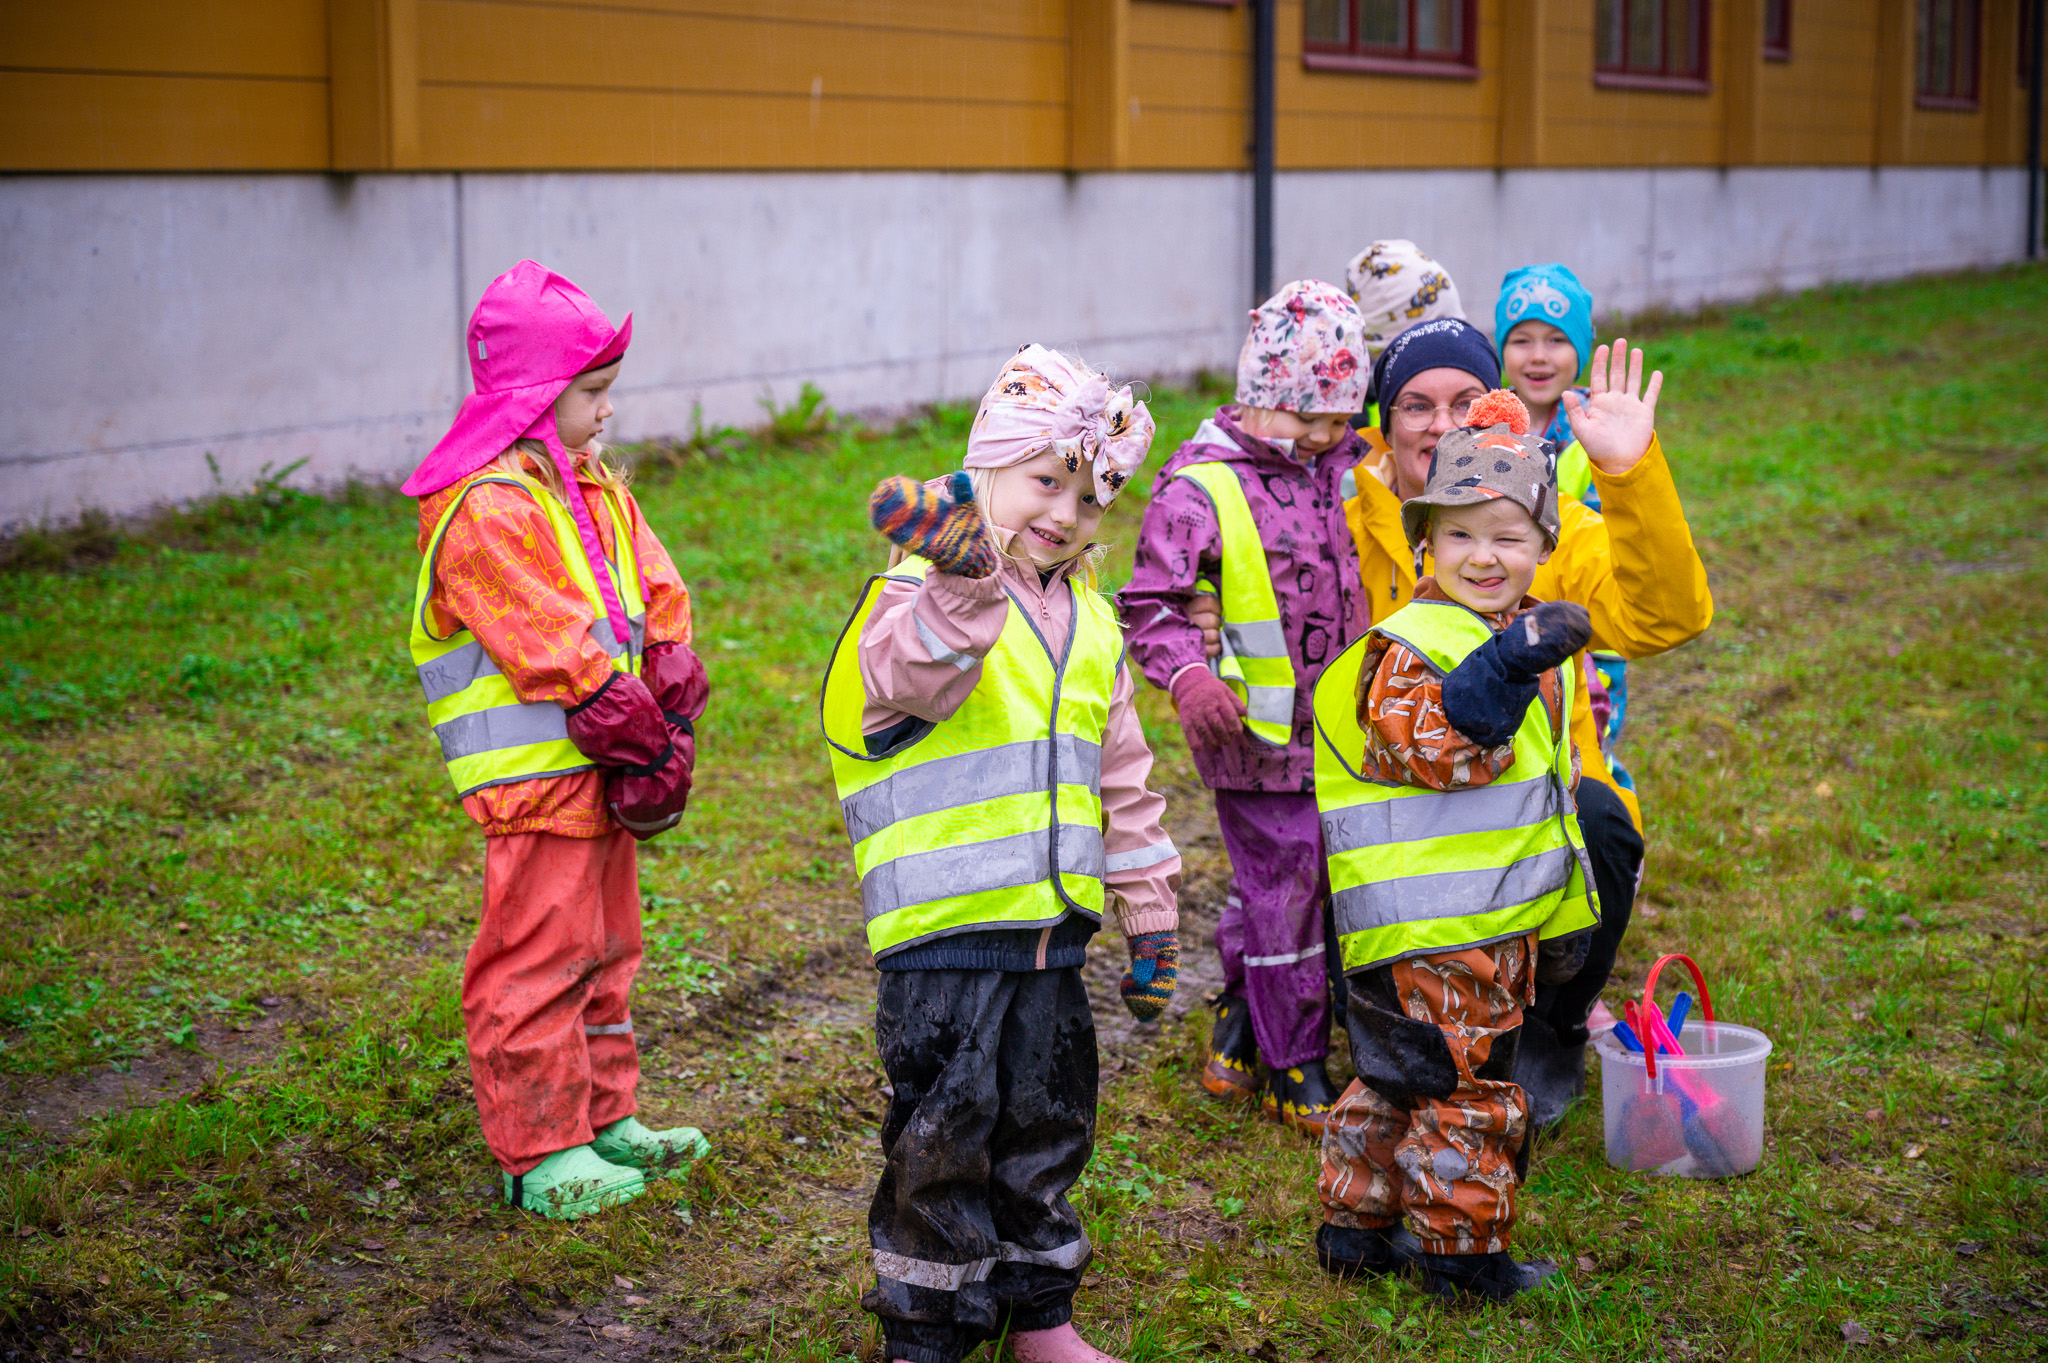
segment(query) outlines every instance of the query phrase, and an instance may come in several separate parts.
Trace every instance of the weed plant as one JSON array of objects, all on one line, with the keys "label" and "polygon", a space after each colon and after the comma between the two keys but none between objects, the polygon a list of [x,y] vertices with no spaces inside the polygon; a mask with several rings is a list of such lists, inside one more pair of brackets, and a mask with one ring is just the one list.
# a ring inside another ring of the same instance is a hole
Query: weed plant
[{"label": "weed plant", "polygon": [[[570,1226],[503,1210],[475,1123],[457,1001],[461,955],[477,915],[480,839],[448,796],[403,649],[418,537],[413,503],[369,488],[321,501],[273,485],[141,531],[91,530],[91,552],[45,543],[0,576],[0,1074],[10,1086],[0,1196],[0,1341],[41,1356],[476,1357],[515,1335],[651,1358],[874,1359],[877,1336],[856,1307],[882,1097],[863,1009],[872,987],[814,708],[820,665],[881,546],[864,523],[865,491],[882,475],[954,467],[972,410],[938,406],[886,432],[833,424],[819,396],[762,437],[721,430],[642,454],[639,496],[694,590],[698,640],[715,683],[690,814],[643,853],[648,953],[635,1004],[647,1118],[707,1125],[717,1157],[631,1206]],[[1940,1359],[2033,1356],[2048,1325],[2040,904],[2048,823],[2043,637],[2048,272],[2014,270],[1870,289],[1832,288],[1660,326],[1650,357],[1669,377],[1659,425],[1717,593],[1714,629],[1684,650],[1633,665],[1627,747],[1651,827],[1648,873],[1611,1002],[1666,949],[1700,958],[1722,1015],[1773,1035],[1765,1161],[1730,1182],[1663,1182],[1607,1167],[1594,1093],[1535,1154],[1518,1244],[1565,1266],[1555,1287],[1506,1307],[1440,1307],[1405,1283],[1334,1284],[1313,1267],[1313,1150],[1193,1085],[1207,1016],[1196,1007],[1106,1077],[1097,1156],[1076,1196],[1097,1251],[1079,1310],[1091,1337],[1131,1358],[1802,1358],[1866,1347]],[[1140,701],[1173,817],[1204,800],[1164,698]],[[1156,393],[1163,455],[1219,396]],[[1221,851],[1189,840],[1189,904],[1213,913]],[[1133,488],[1105,523],[1120,581],[1145,495]]]}]

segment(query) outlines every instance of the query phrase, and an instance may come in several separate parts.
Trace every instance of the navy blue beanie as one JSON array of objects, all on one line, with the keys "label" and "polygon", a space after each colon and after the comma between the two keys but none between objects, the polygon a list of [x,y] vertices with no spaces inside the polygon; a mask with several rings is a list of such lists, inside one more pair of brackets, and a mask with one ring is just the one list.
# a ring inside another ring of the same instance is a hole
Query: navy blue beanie
[{"label": "navy blue beanie", "polygon": [[1407,384],[1419,373],[1441,367],[1461,370],[1472,375],[1487,391],[1500,387],[1500,367],[1497,354],[1483,332],[1461,318],[1440,318],[1404,330],[1384,349],[1375,364],[1367,400],[1378,404],[1380,430],[1390,437],[1393,404]]}]

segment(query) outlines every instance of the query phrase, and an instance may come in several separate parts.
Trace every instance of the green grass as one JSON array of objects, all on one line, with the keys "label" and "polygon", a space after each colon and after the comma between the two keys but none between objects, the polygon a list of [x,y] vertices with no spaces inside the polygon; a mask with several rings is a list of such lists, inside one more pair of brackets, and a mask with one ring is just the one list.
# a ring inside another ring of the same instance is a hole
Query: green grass
[{"label": "green grass", "polygon": [[[864,490],[886,472],[939,473],[957,458],[969,412],[949,407],[888,432],[789,430],[646,459],[640,497],[691,584],[714,694],[690,816],[643,859],[650,951],[637,999],[650,1115],[710,1126],[720,1154],[686,1183],[576,1227],[533,1223],[496,1207],[471,1103],[454,992],[479,893],[480,839],[446,795],[401,643],[416,561],[413,504],[370,489],[325,502],[268,487],[133,534],[106,528],[9,552],[0,600],[0,1078],[16,1083],[0,1172],[0,1346],[48,1355],[379,1357],[425,1345],[472,1354],[508,1331],[630,1329],[616,1348],[690,1357],[872,1358],[875,1337],[856,1307],[879,1104],[846,856],[810,707],[820,662],[878,548],[863,523]],[[2048,827],[2048,703],[2042,679],[2048,424],[2037,399],[2048,332],[2048,272],[2020,270],[1789,297],[1655,333],[1650,352],[1669,380],[1660,421],[1720,608],[1706,638],[1633,668],[1628,750],[1652,828],[1644,900],[1611,1001],[1664,949],[1699,957],[1724,1015],[1775,1037],[1765,1165],[1733,1183],[1661,1183],[1606,1167],[1595,1104],[1536,1153],[1519,1242],[1568,1265],[1557,1289],[1504,1308],[1437,1308],[1407,1284],[1333,1285],[1311,1266],[1313,1153],[1297,1138],[1204,1099],[1191,1080],[1202,1027],[1185,1021],[1107,1078],[1098,1155],[1077,1198],[1100,1251],[1080,1303],[1083,1328],[1131,1357],[1800,1358],[1844,1349],[1845,1322],[1894,1352],[1953,1358],[2032,1355],[2048,1321],[2040,900]],[[111,1067],[177,1075],[182,1095],[82,1121],[66,1142],[42,1137],[23,1110]],[[1141,701],[1175,819],[1199,821],[1200,788],[1161,696]],[[1190,432],[1215,395],[1159,393],[1162,452]],[[1133,494],[1112,513],[1110,582],[1121,580],[1141,503]],[[1190,846],[1190,900],[1214,895],[1221,854]]]}]

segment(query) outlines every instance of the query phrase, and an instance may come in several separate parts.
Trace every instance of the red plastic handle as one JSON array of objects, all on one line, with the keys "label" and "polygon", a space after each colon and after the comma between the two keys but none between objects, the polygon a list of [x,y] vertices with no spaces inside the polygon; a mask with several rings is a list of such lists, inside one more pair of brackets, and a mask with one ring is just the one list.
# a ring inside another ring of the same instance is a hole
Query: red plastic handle
[{"label": "red plastic handle", "polygon": [[[1641,1006],[1645,1013],[1657,1011],[1654,993],[1660,971],[1667,964],[1674,961],[1683,963],[1697,987],[1704,1021],[1711,1024],[1715,1018],[1708,990],[1700,968],[1689,956],[1682,953],[1672,953],[1660,957],[1652,966],[1647,977]],[[1657,1043],[1654,1038],[1644,1035],[1644,1028],[1631,1023],[1645,1048],[1647,1078],[1655,1079]]]}]

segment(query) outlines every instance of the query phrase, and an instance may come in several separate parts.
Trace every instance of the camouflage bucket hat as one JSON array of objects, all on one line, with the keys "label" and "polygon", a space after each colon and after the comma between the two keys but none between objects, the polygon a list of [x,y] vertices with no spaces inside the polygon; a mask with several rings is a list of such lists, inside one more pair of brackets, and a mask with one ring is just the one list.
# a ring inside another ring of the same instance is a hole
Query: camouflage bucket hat
[{"label": "camouflage bucket hat", "polygon": [[1419,547],[1424,536],[1431,507],[1475,505],[1504,497],[1526,510],[1554,548],[1560,528],[1553,458],[1544,442],[1528,433],[1529,415],[1520,400],[1509,390],[1495,390],[1473,403],[1466,426],[1445,434],[1435,448],[1425,493],[1402,503],[1402,523],[1410,547]]}]

